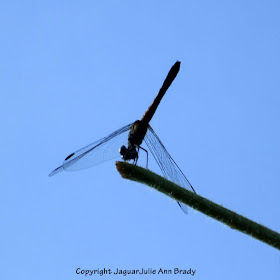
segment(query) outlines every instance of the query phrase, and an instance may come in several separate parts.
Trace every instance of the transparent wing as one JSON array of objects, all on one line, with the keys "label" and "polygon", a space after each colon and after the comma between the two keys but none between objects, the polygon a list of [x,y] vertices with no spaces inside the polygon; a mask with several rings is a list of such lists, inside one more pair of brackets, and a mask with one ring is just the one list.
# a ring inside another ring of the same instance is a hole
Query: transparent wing
[{"label": "transparent wing", "polygon": [[[165,178],[195,193],[194,189],[188,180],[174,160],[172,158],[166,149],[153,129],[149,126],[144,140],[156,161],[160,168]],[[180,202],[178,202],[179,206],[180,206],[184,213],[188,214],[187,206]]]},{"label": "transparent wing", "polygon": [[132,124],[129,124],[101,139],[82,148],[71,154],[64,160],[63,164],[51,172],[48,176],[52,176],[64,170],[69,171],[74,171],[88,168],[90,167],[117,157],[120,156],[119,148],[126,143],[127,143],[128,137],[127,131],[131,128]]}]

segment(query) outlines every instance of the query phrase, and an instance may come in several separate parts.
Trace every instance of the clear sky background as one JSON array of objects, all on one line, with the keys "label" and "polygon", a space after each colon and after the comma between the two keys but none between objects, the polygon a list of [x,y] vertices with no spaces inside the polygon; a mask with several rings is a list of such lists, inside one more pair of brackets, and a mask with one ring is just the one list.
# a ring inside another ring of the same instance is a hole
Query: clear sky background
[{"label": "clear sky background", "polygon": [[[125,277],[127,279],[280,279],[280,254],[277,250],[230,228],[192,209],[186,216],[171,199],[143,185],[122,179],[116,170],[114,160],[83,171],[62,173],[49,179],[48,174],[61,163],[66,156],[78,149],[141,117],[157,93],[171,66],[178,60],[182,61],[180,72],[158,108],[151,125],[199,194],[279,232],[280,228],[279,180],[280,144],[279,124],[280,118],[280,32],[279,1],[68,1],[0,1],[0,34],[1,150],[1,189],[0,204],[1,226],[1,279],[84,279],[75,273],[77,268],[89,269],[104,268],[139,269],[143,268],[166,269],[178,268],[196,270],[195,276],[170,276]],[[116,277],[92,276],[91,279],[122,279],[123,276]],[[152,161],[150,168],[157,171]]]}]

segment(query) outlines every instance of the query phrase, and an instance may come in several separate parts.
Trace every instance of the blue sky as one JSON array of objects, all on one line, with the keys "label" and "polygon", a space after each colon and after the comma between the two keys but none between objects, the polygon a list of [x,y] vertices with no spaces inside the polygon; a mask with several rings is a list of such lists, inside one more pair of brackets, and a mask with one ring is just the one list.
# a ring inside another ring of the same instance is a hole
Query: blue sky
[{"label": "blue sky", "polygon": [[[1,1],[0,6],[1,57],[0,70],[1,110],[1,196],[0,201],[1,223],[1,272],[3,279],[81,279],[85,276],[75,274],[76,269],[118,268],[125,269],[158,268],[171,269],[175,267],[197,270],[193,279],[280,279],[280,256],[277,250],[232,229],[191,209],[186,217],[175,203],[163,195],[142,185],[122,179],[116,171],[114,160],[83,171],[62,173],[52,178],[47,176],[70,153],[141,117],[157,93],[170,68],[176,60],[181,60],[181,70],[158,108],[151,125],[199,194],[279,232],[280,228],[279,184],[280,56],[279,1],[163,1],[159,2],[151,1],[86,1]],[[167,279],[171,276],[151,275],[144,279]],[[172,279],[183,279],[192,277],[172,275]],[[145,278],[125,276],[131,280]],[[151,161],[151,170],[158,170]],[[123,278],[110,276],[105,279]]]}]

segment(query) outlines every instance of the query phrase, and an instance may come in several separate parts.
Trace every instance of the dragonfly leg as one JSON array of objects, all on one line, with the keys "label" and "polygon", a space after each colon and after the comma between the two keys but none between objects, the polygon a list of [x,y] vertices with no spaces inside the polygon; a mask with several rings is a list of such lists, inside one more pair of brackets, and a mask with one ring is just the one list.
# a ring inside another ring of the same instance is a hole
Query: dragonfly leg
[{"label": "dragonfly leg", "polygon": [[139,148],[140,148],[146,152],[147,158],[146,165],[146,169],[148,169],[148,151],[142,147],[140,145]]},{"label": "dragonfly leg", "polygon": [[137,157],[134,158],[134,165],[137,165],[138,158],[138,154],[137,153]]},{"label": "dragonfly leg", "polygon": [[137,165],[138,157],[139,149],[140,148],[136,147],[136,154],[134,158],[133,159],[133,164],[136,165]]}]

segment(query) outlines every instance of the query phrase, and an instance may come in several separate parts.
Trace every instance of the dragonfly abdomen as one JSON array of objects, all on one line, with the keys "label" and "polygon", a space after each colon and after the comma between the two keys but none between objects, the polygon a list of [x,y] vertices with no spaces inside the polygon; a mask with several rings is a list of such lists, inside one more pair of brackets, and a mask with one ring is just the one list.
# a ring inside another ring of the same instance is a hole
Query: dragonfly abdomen
[{"label": "dragonfly abdomen", "polygon": [[142,118],[142,121],[146,123],[149,123],[153,116],[160,102],[167,90],[170,86],[176,77],[180,69],[180,63],[178,60],[172,67],[169,72],[158,94],[154,100],[153,102],[145,113]]}]

